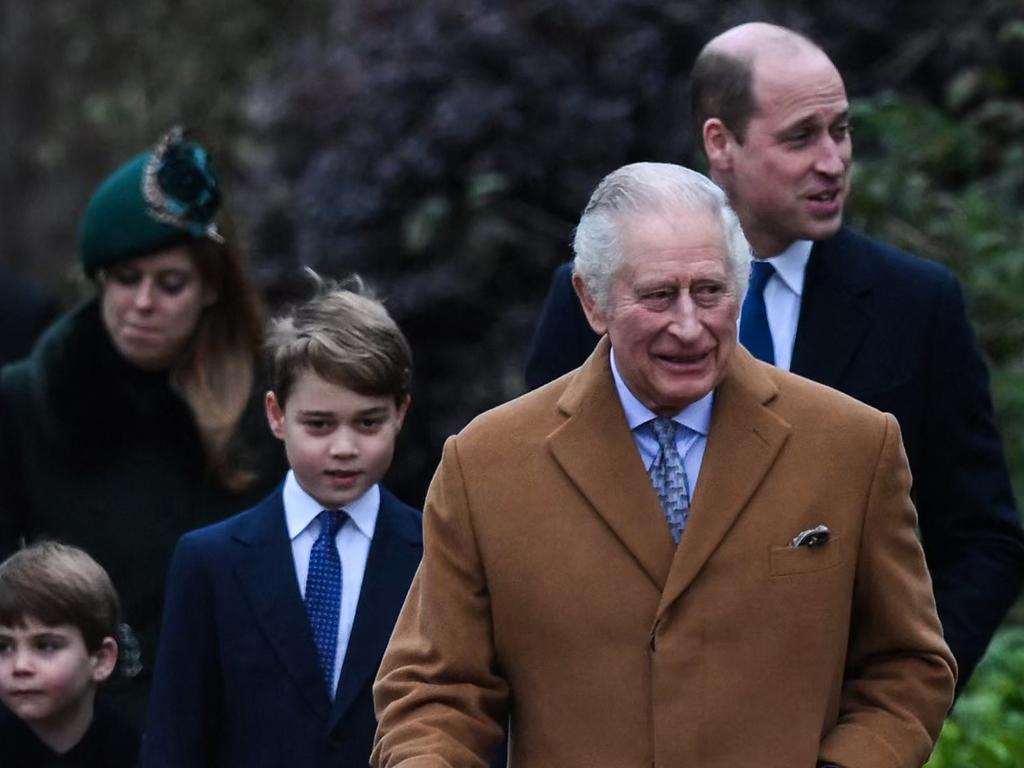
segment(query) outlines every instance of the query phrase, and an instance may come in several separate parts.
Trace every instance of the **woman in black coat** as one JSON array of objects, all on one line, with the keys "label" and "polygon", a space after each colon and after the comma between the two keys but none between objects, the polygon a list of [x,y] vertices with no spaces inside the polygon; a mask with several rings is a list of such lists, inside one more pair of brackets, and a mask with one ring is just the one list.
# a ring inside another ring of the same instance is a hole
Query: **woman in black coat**
[{"label": "woman in black coat", "polygon": [[264,496],[280,479],[285,469],[282,452],[263,421],[258,372],[263,323],[261,304],[237,250],[216,231],[221,195],[204,150],[174,129],[157,147],[132,159],[104,181],[91,198],[81,222],[79,242],[83,271],[96,282],[97,296],[54,323],[27,359],[0,370],[0,550],[11,550],[18,541],[47,537],[83,547],[108,570],[122,599],[124,617],[139,637],[142,671],[135,680],[112,690],[118,710],[137,722],[142,718],[162,607],[165,573],[175,541],[184,532],[238,512]]}]

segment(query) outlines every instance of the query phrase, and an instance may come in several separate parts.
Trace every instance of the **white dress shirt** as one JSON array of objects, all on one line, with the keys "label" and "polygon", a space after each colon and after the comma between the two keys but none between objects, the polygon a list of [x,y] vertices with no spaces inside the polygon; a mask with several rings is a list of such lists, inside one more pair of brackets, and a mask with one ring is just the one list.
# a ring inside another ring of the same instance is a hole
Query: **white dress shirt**
[{"label": "white dress shirt", "polygon": [[[691,501],[695,491],[706,447],[712,412],[713,390],[699,400],[687,406],[671,419],[687,428],[676,430],[676,446],[683,463],[689,486]],[[657,438],[650,422],[658,417],[634,396],[620,375],[612,349],[611,354],[611,368],[616,389],[635,443],[640,453],[644,466],[648,474],[660,450]]]},{"label": "white dress shirt", "polygon": [[805,240],[795,242],[779,255],[763,260],[775,267],[775,272],[765,285],[764,294],[768,324],[772,337],[776,367],[790,371],[798,324],[806,269],[813,243]]},{"label": "white dress shirt", "polygon": [[[380,488],[376,483],[359,498],[343,507],[348,517],[336,535],[336,543],[342,567],[342,595],[332,690],[336,690],[352,629],[371,542],[374,534],[380,503]],[[298,482],[293,471],[288,471],[283,490],[283,501],[287,528],[291,543],[293,557],[300,594],[304,597],[311,550],[320,532],[320,524],[316,517],[325,509],[304,490]]]}]

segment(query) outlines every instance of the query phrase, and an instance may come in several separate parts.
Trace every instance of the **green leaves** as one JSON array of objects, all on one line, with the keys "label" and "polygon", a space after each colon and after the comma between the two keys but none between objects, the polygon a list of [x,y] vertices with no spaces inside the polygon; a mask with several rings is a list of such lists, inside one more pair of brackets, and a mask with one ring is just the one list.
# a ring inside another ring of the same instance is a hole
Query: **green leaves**
[{"label": "green leaves", "polygon": [[1007,629],[996,636],[985,658],[957,703],[943,730],[933,755],[925,768],[1019,768],[1024,758],[1024,628]]}]

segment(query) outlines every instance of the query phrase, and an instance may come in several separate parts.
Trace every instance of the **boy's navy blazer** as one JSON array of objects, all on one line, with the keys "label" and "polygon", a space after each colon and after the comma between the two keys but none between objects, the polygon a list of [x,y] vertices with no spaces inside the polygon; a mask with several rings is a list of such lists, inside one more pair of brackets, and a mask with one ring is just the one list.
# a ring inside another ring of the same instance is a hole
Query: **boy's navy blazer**
[{"label": "boy's navy blazer", "polygon": [[186,534],[178,544],[171,565],[159,653],[143,745],[142,765],[199,768],[203,766],[366,767],[376,727],[371,685],[422,554],[421,514],[381,487],[381,501],[355,617],[335,700],[329,700],[298,585],[280,487],[255,507],[218,524]]},{"label": "boy's navy blazer", "polygon": [[[968,320],[959,283],[947,268],[905,253],[844,227],[834,237],[814,243],[806,273],[791,371],[837,389],[897,417],[911,468],[922,537],[945,637],[959,664],[958,688],[966,682],[997,627],[1019,593],[1024,575],[1024,540],[989,393],[988,371]],[[582,364],[598,339],[587,323],[571,285],[571,262],[558,269],[534,336],[526,371],[527,387],[534,388]]]}]

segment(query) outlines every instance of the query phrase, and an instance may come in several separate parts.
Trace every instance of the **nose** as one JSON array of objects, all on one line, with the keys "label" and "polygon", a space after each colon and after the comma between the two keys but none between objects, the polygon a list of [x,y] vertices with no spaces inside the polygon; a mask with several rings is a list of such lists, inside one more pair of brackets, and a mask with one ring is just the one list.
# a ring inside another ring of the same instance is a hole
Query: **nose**
[{"label": "nose", "polygon": [[838,140],[827,133],[821,143],[820,149],[815,160],[815,170],[824,175],[832,177],[842,176],[850,164],[851,150],[848,135]]},{"label": "nose", "polygon": [[150,277],[146,276],[139,283],[134,294],[134,305],[136,309],[144,310],[152,307],[153,303],[153,293],[155,289],[153,281]]},{"label": "nose", "polygon": [[343,426],[336,431],[330,447],[331,456],[335,458],[353,458],[359,454],[359,450],[358,437],[353,429]]},{"label": "nose", "polygon": [[669,332],[679,340],[683,342],[690,342],[695,340],[700,336],[703,326],[700,320],[698,308],[688,291],[681,291],[672,311],[672,320],[668,328]]},{"label": "nose", "polygon": [[32,674],[34,668],[32,655],[27,648],[15,648],[11,653],[11,669],[14,675],[19,676],[26,676]]}]

